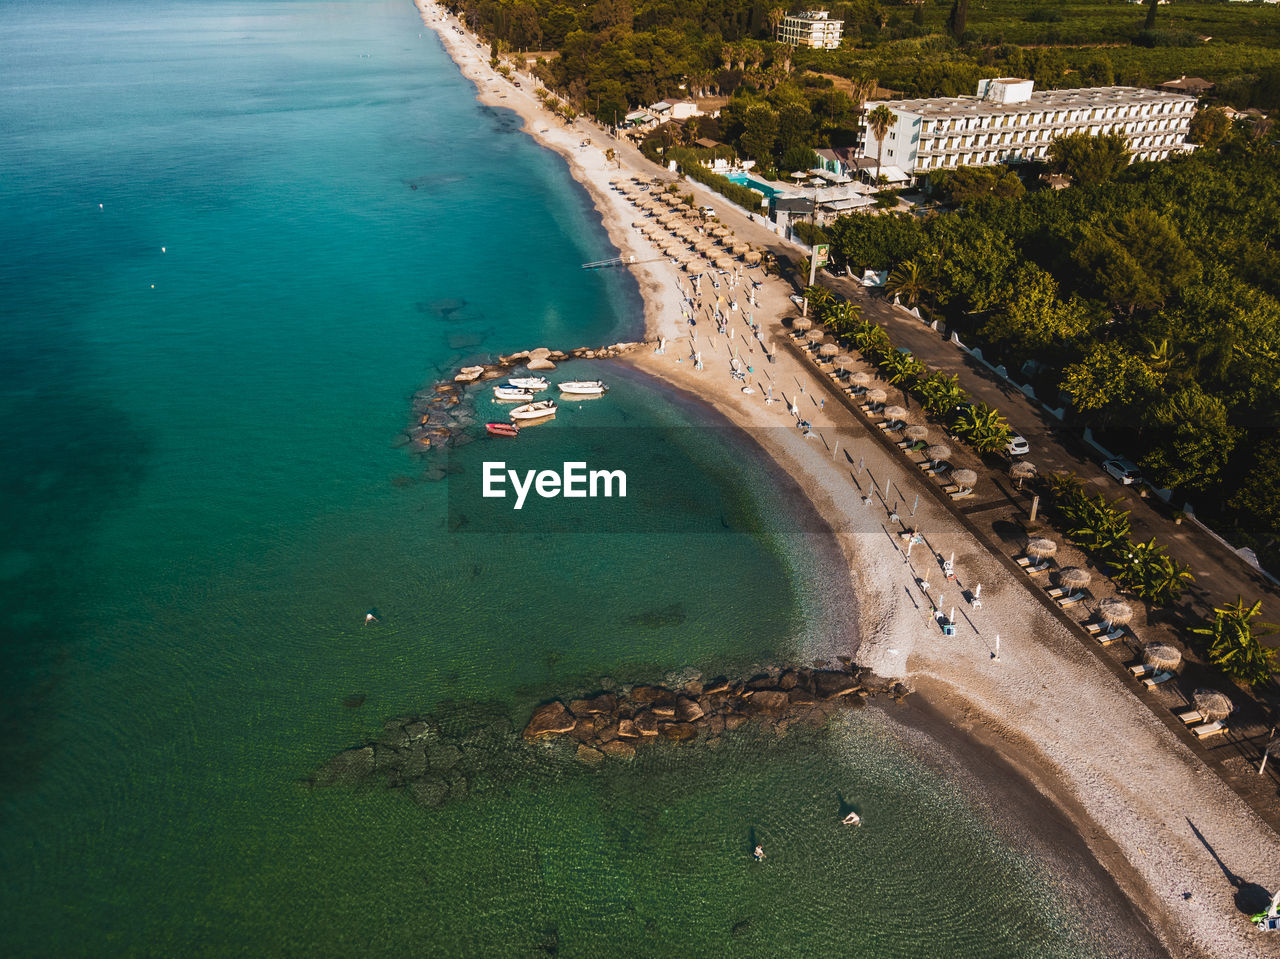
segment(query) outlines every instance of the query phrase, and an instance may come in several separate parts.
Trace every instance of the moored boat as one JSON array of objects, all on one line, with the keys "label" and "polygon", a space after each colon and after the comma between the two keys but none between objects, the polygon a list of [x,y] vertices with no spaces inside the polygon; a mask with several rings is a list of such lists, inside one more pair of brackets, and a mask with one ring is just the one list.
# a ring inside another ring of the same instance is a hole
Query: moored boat
[{"label": "moored boat", "polygon": [[563,393],[575,395],[598,396],[603,394],[609,388],[601,381],[567,381],[559,383],[557,388]]},{"label": "moored boat", "polygon": [[543,400],[514,408],[510,412],[510,418],[518,420],[534,420],[553,416],[557,410],[557,404],[551,400]]},{"label": "moored boat", "polygon": [[508,386],[533,392],[542,391],[548,389],[548,380],[544,377],[533,376],[529,377],[514,377],[508,378],[507,383]]},{"label": "moored boat", "polygon": [[519,427],[514,424],[498,422],[486,423],[486,430],[491,434],[500,436],[513,437],[519,434]]},{"label": "moored boat", "polygon": [[527,402],[534,400],[535,394],[531,391],[524,389],[511,386],[500,385],[493,388],[494,398],[497,400]]}]

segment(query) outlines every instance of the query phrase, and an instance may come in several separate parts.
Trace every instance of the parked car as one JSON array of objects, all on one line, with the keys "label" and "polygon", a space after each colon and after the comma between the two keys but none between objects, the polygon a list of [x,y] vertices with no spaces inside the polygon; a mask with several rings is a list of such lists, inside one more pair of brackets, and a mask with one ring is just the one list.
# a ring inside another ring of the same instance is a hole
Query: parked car
[{"label": "parked car", "polygon": [[1010,439],[1006,446],[1005,451],[1010,457],[1027,455],[1030,451],[1030,447],[1028,441],[1021,434],[1015,434]]},{"label": "parked car", "polygon": [[1114,458],[1106,460],[1101,464],[1104,471],[1123,485],[1131,485],[1140,478],[1140,472],[1137,466],[1124,458]]},{"label": "parked car", "polygon": [[703,216],[707,218],[714,218],[716,214],[715,210],[709,206],[703,206],[700,211]]}]

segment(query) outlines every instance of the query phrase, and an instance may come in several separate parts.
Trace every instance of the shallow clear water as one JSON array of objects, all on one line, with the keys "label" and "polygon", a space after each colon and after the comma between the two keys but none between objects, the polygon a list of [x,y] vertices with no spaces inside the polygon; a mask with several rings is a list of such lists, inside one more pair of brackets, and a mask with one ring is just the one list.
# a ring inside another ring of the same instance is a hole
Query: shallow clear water
[{"label": "shallow clear water", "polygon": [[[449,454],[460,475],[430,483],[434,465],[400,443],[414,392],[472,355],[536,346],[571,347],[634,336],[641,317],[629,278],[578,267],[614,254],[589,204],[557,158],[521,136],[511,115],[481,107],[408,2],[11,3],[0,26],[0,441],[3,736],[0,740],[0,897],[8,955],[207,954],[528,954],[553,944],[566,955],[716,950],[739,922],[740,954],[776,954],[790,943],[860,955],[923,955],[907,888],[955,885],[952,943],[989,955],[1088,953],[1074,926],[1049,929],[1040,912],[1053,883],[992,830],[943,775],[909,765],[868,711],[849,740],[795,737],[770,746],[746,738],[717,752],[663,752],[594,772],[554,761],[498,790],[427,813],[395,791],[310,790],[298,784],[335,751],[372,736],[384,717],[458,700],[495,702],[519,722],[535,701],[611,677],[635,682],[687,665],[719,673],[789,656],[839,619],[812,599],[817,564],[803,539],[702,528],[708,516],[775,517],[786,499],[758,462],[718,434],[670,443],[650,479],[689,497],[656,504],[688,518],[689,532],[499,533],[451,525],[450,486],[473,474],[486,440]],[[620,373],[608,398],[538,429],[576,455],[607,456],[600,430],[695,431],[701,414]],[[863,797],[885,826],[854,836],[825,829],[835,782]],[[741,854],[749,825],[771,838],[768,868],[753,871]],[[825,895],[836,883],[849,890],[848,909]]]}]

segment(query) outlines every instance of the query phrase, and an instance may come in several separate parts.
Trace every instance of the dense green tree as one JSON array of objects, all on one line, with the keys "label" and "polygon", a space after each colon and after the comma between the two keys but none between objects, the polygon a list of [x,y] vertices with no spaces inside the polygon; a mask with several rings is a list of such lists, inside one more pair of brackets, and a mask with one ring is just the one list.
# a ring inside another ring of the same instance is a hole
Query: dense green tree
[{"label": "dense green tree", "polygon": [[1048,159],[1056,171],[1070,177],[1077,185],[1089,187],[1097,185],[1115,177],[1128,165],[1130,156],[1126,139],[1120,134],[1108,134],[1092,136],[1082,131],[1061,136],[1051,141],[1047,150]]},{"label": "dense green tree", "polygon": [[739,145],[745,154],[755,159],[762,167],[771,167],[773,163],[773,152],[777,143],[778,114],[771,106],[761,103],[755,103],[747,109],[744,116],[744,129],[739,141]]},{"label": "dense green tree", "polygon": [[1136,308],[1149,309],[1162,304],[1171,292],[1192,280],[1200,269],[1199,263],[1178,234],[1176,226],[1168,219],[1140,206],[1126,211],[1109,221],[1087,227],[1082,241],[1075,251],[1074,258],[1101,297],[1116,307],[1125,309],[1131,314]]},{"label": "dense green tree", "polygon": [[1027,265],[1018,270],[1007,297],[993,311],[980,332],[984,341],[994,344],[1007,356],[1043,360],[1048,360],[1086,335],[1093,322],[1085,304],[1077,296],[1064,301],[1058,297],[1058,286],[1052,275],[1033,265]]},{"label": "dense green tree", "polygon": [[1163,378],[1148,366],[1139,355],[1116,342],[1098,343],[1078,362],[1070,365],[1064,370],[1061,388],[1070,398],[1075,409],[1081,412],[1112,410],[1118,413],[1148,399],[1160,385]]},{"label": "dense green tree", "polygon": [[836,261],[858,270],[885,270],[902,261],[915,258],[929,246],[929,239],[921,221],[907,214],[892,214],[880,216],[860,213],[840,218],[828,228]]},{"label": "dense green tree", "polygon": [[1141,461],[1142,467],[1163,487],[1197,491],[1210,488],[1227,462],[1239,436],[1239,430],[1229,425],[1226,407],[1218,397],[1204,393],[1198,385],[1192,384],[1171,394],[1160,397],[1143,409],[1142,420],[1153,448]]},{"label": "dense green tree", "polygon": [[1191,122],[1188,137],[1192,142],[1211,148],[1219,146],[1231,130],[1232,123],[1226,112],[1218,106],[1197,111]]},{"label": "dense green tree", "polygon": [[932,248],[936,252],[940,302],[949,308],[953,325],[964,327],[963,315],[986,312],[1001,303],[1007,295],[1018,263],[1017,252],[1009,238],[977,217],[960,216],[940,218],[930,223],[929,232]]},{"label": "dense green tree", "polygon": [[1017,174],[1002,166],[967,166],[939,172],[930,176],[930,187],[944,203],[963,204],[991,198],[1007,199],[1021,197],[1025,192],[1025,187]]},{"label": "dense green tree", "polygon": [[953,0],[947,23],[948,29],[952,36],[958,40],[962,38],[967,28],[967,20],[968,0]]}]

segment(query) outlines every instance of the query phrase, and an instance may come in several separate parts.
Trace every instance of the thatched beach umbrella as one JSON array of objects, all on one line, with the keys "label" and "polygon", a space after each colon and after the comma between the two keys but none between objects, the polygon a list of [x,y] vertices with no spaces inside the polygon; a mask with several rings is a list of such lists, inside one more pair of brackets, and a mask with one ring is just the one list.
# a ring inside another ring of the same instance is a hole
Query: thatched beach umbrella
[{"label": "thatched beach umbrella", "polygon": [[745,244],[739,243],[735,243],[732,248],[733,255],[741,257],[749,252],[749,247]]},{"label": "thatched beach umbrella", "polygon": [[1090,584],[1091,574],[1085,569],[1078,567],[1068,567],[1061,570],[1058,575],[1058,580],[1061,585],[1070,589],[1080,589]]},{"label": "thatched beach umbrella", "polygon": [[1035,477],[1038,471],[1034,464],[1025,460],[1020,460],[1012,465],[1009,472],[1010,477],[1016,481],[1020,490],[1024,481]]},{"label": "thatched beach umbrella", "polygon": [[833,357],[837,355],[840,349],[838,345],[828,341],[820,346],[818,351],[820,356],[827,357]]},{"label": "thatched beach umbrella", "polygon": [[905,419],[907,412],[905,408],[897,405],[885,407],[884,414],[885,417],[892,420],[901,420]]},{"label": "thatched beach umbrella", "polygon": [[684,263],[685,270],[690,273],[699,273],[702,269],[700,259],[694,258]]},{"label": "thatched beach umbrella", "polygon": [[1196,689],[1193,695],[1193,701],[1196,709],[1207,721],[1219,721],[1224,719],[1234,710],[1234,704],[1230,698],[1222,692],[1206,688]]},{"label": "thatched beach umbrella", "polygon": [[718,226],[711,232],[718,237],[722,237],[730,235],[732,232],[728,227],[722,226]]},{"label": "thatched beach umbrella", "polygon": [[732,268],[733,264],[732,260],[727,257],[720,257],[715,260],[715,264],[718,268],[726,270]]},{"label": "thatched beach umbrella", "polygon": [[926,426],[917,424],[906,427],[904,434],[907,439],[912,442],[922,442],[928,437],[928,429]]},{"label": "thatched beach umbrella", "polygon": [[704,238],[696,242],[695,247],[698,251],[704,253],[710,250],[714,245],[712,241]]},{"label": "thatched beach umbrella", "polygon": [[1181,662],[1181,653],[1173,646],[1161,643],[1149,643],[1142,648],[1144,662],[1148,665],[1157,670],[1172,672],[1177,669]]},{"label": "thatched beach umbrella", "polygon": [[885,402],[887,395],[885,391],[880,389],[873,389],[868,391],[865,395],[866,400],[873,404],[881,404]]},{"label": "thatched beach umbrella", "polygon": [[1133,614],[1131,606],[1118,600],[1110,599],[1101,603],[1098,608],[1098,615],[1100,620],[1113,627],[1127,624],[1131,621]]},{"label": "thatched beach umbrella", "polygon": [[1040,560],[1051,557],[1057,552],[1058,546],[1053,540],[1041,537],[1028,539],[1025,549],[1027,556]]},{"label": "thatched beach umbrella", "polygon": [[[926,448],[925,455],[936,465],[947,459],[951,455],[951,451],[950,447],[944,444],[935,444]],[[868,391],[884,393],[884,391]]]},{"label": "thatched beach umbrella", "polygon": [[962,469],[954,471],[951,475],[952,480],[959,488],[972,490],[977,481],[977,473],[969,469]]},{"label": "thatched beach umbrella", "polygon": [[755,251],[749,251],[745,257],[745,262],[749,265],[755,266],[754,265],[760,262],[761,254]]},{"label": "thatched beach umbrella", "polygon": [[864,371],[860,371],[853,374],[850,378],[851,383],[856,386],[864,387],[868,387],[873,379],[870,373]]},{"label": "thatched beach umbrella", "polygon": [[810,330],[813,325],[813,321],[806,317],[795,317],[792,323],[792,329],[796,331],[802,332]]},{"label": "thatched beach umbrella", "polygon": [[833,359],[834,366],[842,370],[850,370],[854,368],[856,364],[856,360],[851,356],[847,354],[841,353]]},{"label": "thatched beach umbrella", "polygon": [[826,338],[827,334],[825,330],[819,329],[810,329],[806,334],[806,339],[811,343],[816,344],[821,342]]}]

